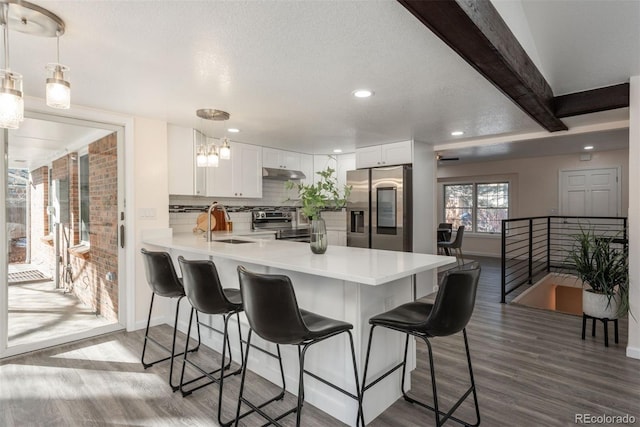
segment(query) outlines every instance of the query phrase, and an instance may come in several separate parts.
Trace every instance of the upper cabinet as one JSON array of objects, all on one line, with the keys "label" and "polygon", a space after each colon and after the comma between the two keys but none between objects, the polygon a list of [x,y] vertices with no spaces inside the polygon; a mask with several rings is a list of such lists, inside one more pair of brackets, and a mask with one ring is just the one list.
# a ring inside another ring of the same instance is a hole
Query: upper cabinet
[{"label": "upper cabinet", "polygon": [[412,163],[412,141],[403,141],[401,142],[393,143],[381,145],[362,148],[356,150],[355,165],[357,169],[375,167],[395,165]]},{"label": "upper cabinet", "polygon": [[207,170],[207,196],[231,198],[262,198],[262,147],[235,142],[231,142],[231,160],[220,160],[218,168],[202,168]]},{"label": "upper cabinet", "polygon": [[205,195],[205,168],[196,168],[195,164],[196,146],[202,141],[203,135],[193,129],[169,124],[167,127],[168,149],[168,156],[169,194],[178,195]]},{"label": "upper cabinet", "polygon": [[265,147],[263,150],[263,167],[280,169],[297,170],[301,170],[301,158],[302,154],[296,152],[274,149]]},{"label": "upper cabinet", "polygon": [[[232,185],[234,197],[253,198],[262,198],[262,165],[263,161],[262,156],[262,147],[247,144],[233,143],[232,150],[233,167],[232,180]],[[238,153],[237,159],[234,159],[234,153]]]}]

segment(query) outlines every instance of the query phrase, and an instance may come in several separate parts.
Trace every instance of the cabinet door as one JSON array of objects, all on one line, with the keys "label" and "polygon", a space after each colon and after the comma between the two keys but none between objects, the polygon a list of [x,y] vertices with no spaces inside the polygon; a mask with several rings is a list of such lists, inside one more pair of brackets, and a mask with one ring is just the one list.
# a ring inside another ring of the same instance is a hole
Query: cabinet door
[{"label": "cabinet door", "polygon": [[355,153],[351,153],[347,154],[342,154],[337,156],[337,166],[336,170],[337,175],[338,187],[341,191],[347,183],[346,175],[348,171],[356,169],[356,158]]},{"label": "cabinet door", "polygon": [[[249,144],[233,143],[232,148],[232,179],[233,197],[252,198],[262,198],[262,147],[250,145]],[[234,152],[240,154],[235,156]]]},{"label": "cabinet door", "polygon": [[287,151],[282,151],[282,162],[284,169],[293,170],[301,170],[301,154],[299,153]]},{"label": "cabinet door", "polygon": [[300,154],[300,169],[305,175],[307,179],[301,180],[301,183],[306,184],[313,184],[314,178],[313,156],[306,154]]},{"label": "cabinet door", "polygon": [[319,181],[320,177],[317,173],[318,172],[324,171],[329,167],[337,171],[337,162],[335,156],[323,155],[314,155],[314,167],[313,182],[314,184]]},{"label": "cabinet door", "polygon": [[386,144],[381,146],[382,153],[381,156],[383,165],[396,165],[412,163],[412,141],[397,142],[399,143]]},{"label": "cabinet door", "polygon": [[196,194],[194,190],[195,170],[194,133],[193,129],[168,124],[167,129],[168,151],[168,174],[169,194],[176,195],[192,195]]},{"label": "cabinet door", "polygon": [[370,147],[361,148],[356,150],[356,168],[359,169],[364,168],[382,166],[381,153],[381,146],[372,146]]},{"label": "cabinet door", "polygon": [[[233,197],[232,178],[232,160],[235,155],[240,153],[236,153],[232,146],[232,159],[227,160],[219,159],[219,167],[198,168],[206,170],[206,196],[223,197]],[[209,138],[208,143],[216,143],[219,147],[220,145],[219,141]]]},{"label": "cabinet door", "polygon": [[201,196],[205,196],[206,194],[207,183],[206,180],[207,167],[197,167],[196,156],[199,145],[204,145],[206,142],[206,137],[200,131],[193,130],[193,155],[191,164],[193,165],[194,173],[194,195]]},{"label": "cabinet door", "polygon": [[279,169],[283,167],[281,152],[282,151],[270,148],[263,147],[263,166],[269,168],[275,168]]}]

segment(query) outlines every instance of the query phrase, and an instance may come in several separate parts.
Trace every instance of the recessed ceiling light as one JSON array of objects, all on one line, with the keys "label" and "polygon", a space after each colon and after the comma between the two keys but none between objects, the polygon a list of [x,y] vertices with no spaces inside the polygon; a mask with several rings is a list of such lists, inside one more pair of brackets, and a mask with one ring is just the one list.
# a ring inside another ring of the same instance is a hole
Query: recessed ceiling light
[{"label": "recessed ceiling light", "polygon": [[337,153],[342,153],[342,149],[335,149],[334,148],[333,153],[339,154]]},{"label": "recessed ceiling light", "polygon": [[452,133],[451,131],[451,136],[460,136],[464,134],[464,132],[462,131],[453,131]]},{"label": "recessed ceiling light", "polygon": [[352,92],[353,96],[359,98],[366,98],[370,97],[374,94],[373,91],[366,89],[360,89]]},{"label": "recessed ceiling light", "polygon": [[239,131],[239,129],[235,128],[229,128],[228,130],[227,128],[228,132],[234,133],[238,133]]},{"label": "recessed ceiling light", "polygon": [[594,146],[590,145],[582,147],[585,149],[583,150],[593,150],[594,148]]}]

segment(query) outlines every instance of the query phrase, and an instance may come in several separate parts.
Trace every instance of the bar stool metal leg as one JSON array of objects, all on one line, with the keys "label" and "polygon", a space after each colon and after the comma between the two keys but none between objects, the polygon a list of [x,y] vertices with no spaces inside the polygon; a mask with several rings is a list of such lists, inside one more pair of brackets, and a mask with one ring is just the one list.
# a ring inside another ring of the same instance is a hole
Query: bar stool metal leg
[{"label": "bar stool metal leg", "polygon": [[[183,355],[184,353],[175,354],[175,349],[177,330],[178,316],[181,302],[184,297],[179,297],[176,306],[175,319],[174,321],[171,350],[150,336],[149,335],[149,330],[155,296],[155,293],[152,293],[149,310],[148,319],[146,327],[141,358],[141,362],[145,370],[146,369],[160,362],[171,360],[169,375],[169,383],[173,391],[179,390],[179,385],[173,385],[173,377],[174,361],[175,357]],[[148,341],[150,341],[162,348],[170,354],[169,356],[150,362],[145,362],[145,356]],[[198,351],[200,344],[200,331],[198,328],[198,343],[196,347],[188,350],[188,338],[187,341],[187,345],[185,348],[185,352],[193,352]]]},{"label": "bar stool metal leg", "polygon": [[[281,355],[280,346],[276,344],[277,352],[277,360],[278,358],[281,374],[282,384],[282,388],[279,394],[272,398],[258,405],[254,405],[243,397],[246,374],[250,350],[252,348],[251,341],[253,331],[249,328],[246,344],[246,348],[242,370],[241,381],[235,420],[234,425],[237,427],[240,419],[254,412],[258,412],[262,416],[269,421],[269,424],[279,425],[276,421],[291,413],[295,412],[296,408],[294,408],[279,416],[274,419],[269,416],[260,409],[274,401],[281,400],[284,396],[286,387]],[[251,408],[250,410],[240,415],[242,402]],[[272,354],[256,347],[253,347],[268,354]]]}]

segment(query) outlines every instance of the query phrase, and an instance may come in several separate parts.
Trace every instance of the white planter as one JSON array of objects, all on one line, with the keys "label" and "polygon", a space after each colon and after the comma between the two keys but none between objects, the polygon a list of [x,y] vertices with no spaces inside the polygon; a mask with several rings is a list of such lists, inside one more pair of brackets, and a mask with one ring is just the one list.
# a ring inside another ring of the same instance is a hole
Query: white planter
[{"label": "white planter", "polygon": [[588,315],[597,318],[618,319],[618,311],[620,303],[620,298],[617,294],[609,300],[606,295],[593,292],[589,289],[583,289],[583,296],[582,300],[583,306],[583,312]]}]

